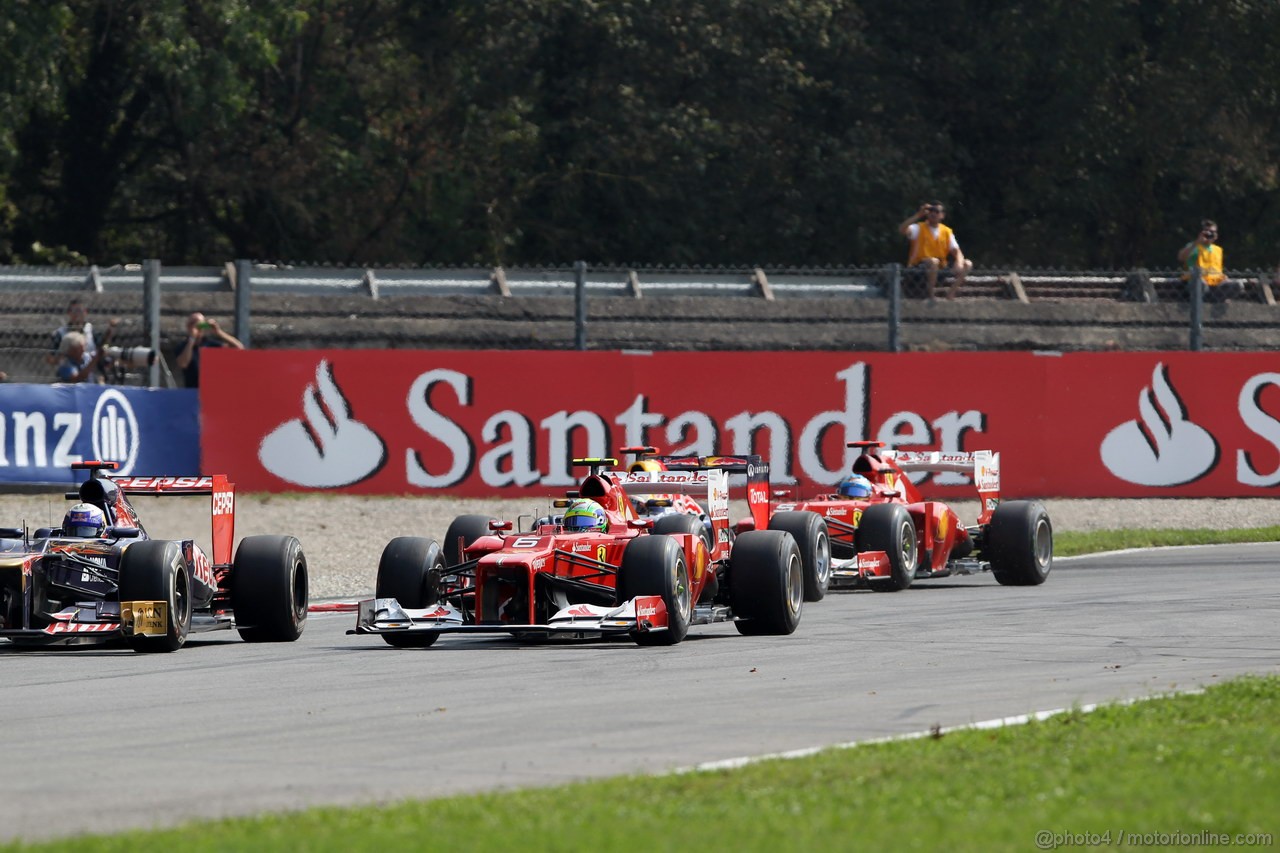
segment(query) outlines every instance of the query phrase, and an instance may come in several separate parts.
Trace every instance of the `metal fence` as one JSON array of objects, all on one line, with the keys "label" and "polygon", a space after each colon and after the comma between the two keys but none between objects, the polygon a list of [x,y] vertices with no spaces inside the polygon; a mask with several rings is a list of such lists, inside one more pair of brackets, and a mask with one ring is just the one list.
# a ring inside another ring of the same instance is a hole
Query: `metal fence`
[{"label": "metal fence", "polygon": [[1276,306],[1272,273],[1232,271],[1230,287],[1202,288],[1173,271],[976,270],[968,276],[952,301],[946,298],[951,283],[944,276],[931,302],[921,273],[893,264],[881,267],[771,269],[755,267],[681,268],[592,267],[583,263],[537,268],[342,268],[229,262],[220,267],[162,267],[158,261],[110,268],[0,267],[0,368],[11,381],[52,381],[54,367],[48,363],[53,330],[64,321],[68,300],[81,298],[100,337],[110,317],[118,318],[113,345],[152,348],[160,354],[153,368],[116,369],[105,381],[155,385],[175,385],[173,355],[189,311],[216,313],[248,347],[319,347],[567,349],[849,349],[901,351],[960,349],[1280,349],[1280,312]]}]

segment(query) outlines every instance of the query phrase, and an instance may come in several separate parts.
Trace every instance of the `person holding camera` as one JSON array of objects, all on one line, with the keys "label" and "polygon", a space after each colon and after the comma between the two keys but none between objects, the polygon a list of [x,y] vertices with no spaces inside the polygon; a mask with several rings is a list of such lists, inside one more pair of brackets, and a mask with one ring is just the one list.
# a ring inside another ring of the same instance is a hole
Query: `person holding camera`
[{"label": "person holding camera", "polygon": [[1220,302],[1238,294],[1242,289],[1241,283],[1228,280],[1224,271],[1224,254],[1222,248],[1215,242],[1218,236],[1218,227],[1213,220],[1206,219],[1201,221],[1199,234],[1179,251],[1177,257],[1180,262],[1185,264],[1188,271],[1181,276],[1184,281],[1191,281],[1193,271],[1198,270],[1206,302]]},{"label": "person holding camera", "polygon": [[[935,301],[935,291],[940,269],[947,270],[944,274],[953,278],[947,294],[947,300],[953,300],[968,272],[972,270],[972,262],[965,258],[952,229],[943,224],[945,206],[937,200],[923,203],[919,209],[900,224],[899,231],[911,242],[907,267],[923,271],[929,303]],[[947,264],[950,259],[951,265],[948,270]]]},{"label": "person holding camera", "polygon": [[241,341],[221,328],[215,320],[207,318],[200,312],[194,312],[188,316],[186,324],[187,337],[177,354],[176,364],[183,372],[185,387],[194,388],[199,386],[200,349],[210,347],[228,347],[241,350],[245,348]]},{"label": "person holding camera", "polygon": [[69,332],[77,332],[83,335],[85,351],[91,355],[97,352],[97,344],[92,323],[88,321],[87,309],[79,297],[70,300],[67,307],[67,321],[52,333],[52,346],[45,360],[51,365],[60,365],[64,356],[62,345],[63,338]]},{"label": "person holding camera", "polygon": [[71,383],[90,382],[96,383],[99,381],[96,371],[103,356],[103,351],[99,348],[90,353],[87,348],[87,340],[85,334],[79,331],[68,331],[60,338],[59,351],[60,360],[55,372],[57,382]]}]

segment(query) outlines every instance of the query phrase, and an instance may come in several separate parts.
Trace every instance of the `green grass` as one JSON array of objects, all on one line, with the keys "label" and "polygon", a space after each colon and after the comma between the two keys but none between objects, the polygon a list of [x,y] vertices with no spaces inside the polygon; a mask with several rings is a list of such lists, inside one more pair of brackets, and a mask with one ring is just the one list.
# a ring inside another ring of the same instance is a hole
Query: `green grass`
[{"label": "green grass", "polygon": [[[866,849],[899,850],[1034,850],[1037,832],[1076,833],[1273,833],[1280,829],[1280,677],[1246,677],[1218,685],[1204,692],[1062,715],[1025,725],[829,751],[805,759],[763,762],[738,770],[659,777],[628,777],[551,788],[413,802],[387,808],[318,809],[296,814],[188,825],[179,829],[76,840],[74,850],[148,851],[285,850],[575,850],[604,851],[669,850],[795,851]],[[66,843],[4,849],[65,850]]]},{"label": "green grass", "polygon": [[1261,528],[1224,529],[1131,529],[1084,532],[1070,531],[1054,531],[1054,556],[1071,556],[1106,551],[1145,547],[1212,544],[1225,544],[1247,542],[1280,541],[1280,525]]}]

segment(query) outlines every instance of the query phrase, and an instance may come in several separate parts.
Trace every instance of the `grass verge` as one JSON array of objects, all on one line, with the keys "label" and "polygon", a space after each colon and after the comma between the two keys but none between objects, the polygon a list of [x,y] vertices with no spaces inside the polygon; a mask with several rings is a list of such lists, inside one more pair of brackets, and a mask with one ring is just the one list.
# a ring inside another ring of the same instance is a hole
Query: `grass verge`
[{"label": "grass verge", "polygon": [[1248,542],[1280,541],[1280,525],[1262,528],[1220,529],[1129,529],[1082,532],[1078,531],[1054,531],[1054,555],[1063,557],[1092,553],[1133,548],[1186,545],[1225,544]]},{"label": "grass verge", "polygon": [[[937,737],[834,750],[798,760],[761,762],[742,769],[660,777],[626,777],[550,788],[413,802],[385,808],[318,809],[296,814],[195,824],[178,829],[75,840],[76,851],[319,851],[434,849],[467,850],[726,850],[743,851],[883,849],[1013,850],[1096,845],[1110,831],[1112,848],[1183,847],[1196,833],[1273,834],[1262,846],[1274,846],[1280,811],[1280,677],[1244,677],[1202,692],[1084,712],[1074,711],[1023,726],[946,733]],[[66,842],[4,850],[66,850]],[[1168,833],[1164,845],[1142,835]]]}]

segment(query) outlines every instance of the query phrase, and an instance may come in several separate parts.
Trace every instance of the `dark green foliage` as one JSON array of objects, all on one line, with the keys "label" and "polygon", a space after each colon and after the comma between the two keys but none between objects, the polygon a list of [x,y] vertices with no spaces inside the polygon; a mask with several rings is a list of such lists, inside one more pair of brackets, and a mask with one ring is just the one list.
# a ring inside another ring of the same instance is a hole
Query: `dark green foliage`
[{"label": "dark green foliage", "polygon": [[58,256],[110,263],[154,256],[168,263],[218,263],[230,257],[359,263],[565,263],[876,265],[906,258],[896,224],[924,198],[943,198],[966,251],[978,265],[1168,268],[1202,216],[1218,219],[1231,268],[1274,267],[1280,256],[1271,236],[1280,210],[1280,4],[1175,0],[1160,4],[1051,0],[1037,4],[750,0],[448,3],[430,0],[316,0],[247,4],[234,0],[0,0],[0,263]]}]

